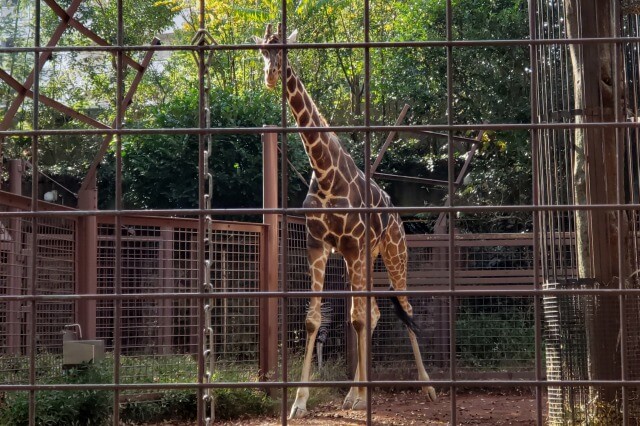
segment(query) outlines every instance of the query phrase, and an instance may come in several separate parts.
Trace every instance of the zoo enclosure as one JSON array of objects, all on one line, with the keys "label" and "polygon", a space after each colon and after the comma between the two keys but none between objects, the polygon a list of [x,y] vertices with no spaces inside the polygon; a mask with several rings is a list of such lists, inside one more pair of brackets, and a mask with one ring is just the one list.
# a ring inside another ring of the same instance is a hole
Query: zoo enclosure
[{"label": "zoo enclosure", "polygon": [[[529,16],[531,23],[531,31],[528,40],[454,40],[451,34],[447,32],[447,39],[441,43],[427,41],[409,42],[399,46],[404,47],[437,46],[447,50],[448,106],[451,107],[452,83],[452,60],[450,54],[455,48],[469,46],[489,46],[501,44],[507,44],[528,46],[531,50],[532,96],[532,111],[533,123],[489,124],[457,124],[452,121],[450,115],[446,125],[409,126],[409,129],[419,127],[430,130],[444,130],[449,132],[449,142],[451,146],[453,132],[480,128],[489,129],[509,128],[518,129],[531,129],[532,143],[532,158],[535,168],[536,185],[543,186],[543,182],[552,182],[551,189],[556,182],[553,173],[547,174],[548,170],[554,172],[561,170],[553,160],[546,162],[547,151],[560,152],[562,156],[572,151],[571,134],[573,130],[581,128],[604,129],[626,129],[628,133],[617,132],[618,141],[628,139],[634,142],[638,119],[635,97],[638,87],[634,84],[623,85],[622,82],[633,82],[637,80],[633,71],[628,75],[621,76],[615,73],[611,76],[617,91],[632,94],[624,99],[629,102],[631,114],[621,113],[615,108],[615,114],[609,114],[602,105],[596,105],[594,109],[582,109],[581,113],[575,110],[571,112],[571,93],[561,91],[571,87],[567,80],[561,80],[560,91],[545,91],[544,78],[548,76],[542,68],[548,65],[552,71],[560,70],[566,76],[571,72],[571,68],[556,67],[556,58],[566,58],[567,51],[563,48],[569,44],[582,45],[608,44],[617,46],[627,45],[632,47],[624,52],[630,56],[624,58],[614,55],[618,64],[636,64],[635,59],[637,52],[637,34],[621,38],[617,32],[610,37],[606,34],[580,34],[567,42],[567,35],[562,29],[561,21],[563,2],[530,2]],[[71,236],[73,226],[71,222],[96,213],[91,211],[69,212],[48,212],[44,205],[40,206],[36,205],[24,205],[20,211],[7,212],[2,217],[23,222],[19,229],[28,230],[30,225],[35,232],[30,233],[27,241],[38,242],[38,235],[43,236],[43,252],[66,251],[65,260],[52,262],[42,261],[46,268],[26,267],[28,279],[24,282],[27,290],[23,293],[5,296],[0,300],[9,306],[8,312],[20,311],[17,302],[24,303],[26,307],[23,317],[27,318],[27,323],[36,324],[40,314],[49,315],[53,312],[61,312],[67,316],[72,309],[68,301],[61,300],[64,296],[73,299],[68,281],[78,275],[72,267],[70,259],[74,240]],[[525,211],[532,211],[537,220],[532,241],[533,265],[540,263],[545,266],[544,280],[552,284],[555,279],[575,276],[576,265],[573,251],[563,249],[563,244],[556,241],[572,241],[571,231],[572,221],[564,212],[577,210],[584,211],[610,211],[619,221],[625,211],[636,213],[638,207],[636,198],[622,194],[612,203],[605,203],[596,199],[586,205],[578,205],[573,198],[539,196],[534,206],[491,206],[494,210]],[[533,340],[536,359],[534,376],[535,380],[519,382],[535,386],[538,391],[538,423],[542,423],[542,392],[550,383],[544,380],[541,364],[542,339],[540,330],[542,315],[539,296],[551,297],[565,295],[594,295],[610,293],[623,300],[636,298],[637,292],[635,288],[628,288],[620,276],[619,288],[587,288],[564,290],[547,289],[542,291],[540,287],[542,280],[538,279],[538,269],[532,268],[533,273],[532,286],[521,291],[500,289],[503,295],[509,294],[532,299],[534,308],[533,314],[535,335]],[[608,381],[604,381],[597,377],[577,378],[562,376],[551,384],[564,389],[575,387],[585,387],[591,384],[620,388],[623,407],[623,418],[628,424],[630,417],[629,405],[631,400],[628,391],[639,383],[632,373],[633,364],[629,363],[627,351],[634,346],[633,333],[629,333],[630,318],[625,315],[624,309],[620,308],[619,323],[620,340],[623,350],[620,351],[621,374]],[[123,253],[133,254],[136,250],[140,252],[150,249],[142,244],[136,249],[124,250],[129,243],[135,245],[133,236],[137,236],[151,245],[157,244],[157,234],[160,230],[145,230],[140,223],[127,224],[127,211],[115,213],[114,227],[108,223],[104,226],[103,241],[108,241],[112,235],[115,241],[105,243],[105,250],[114,252],[115,261],[118,270],[124,266]],[[123,313],[116,316],[113,333],[117,336],[120,330],[116,323],[123,320],[126,312],[131,312],[142,307],[135,302],[130,305],[128,300],[137,301],[146,299],[147,294],[127,295],[123,298],[120,289],[126,289],[124,271],[112,273],[107,266],[103,272],[105,277],[114,282],[114,294],[90,294],[75,299],[83,301],[95,300],[96,305],[105,301],[105,307],[112,303],[115,311]],[[485,296],[486,292],[481,288],[468,290],[459,285],[458,278],[465,279],[458,269],[460,265],[455,263],[454,256],[444,263],[447,272],[435,277],[446,285],[446,289],[422,290],[420,295],[428,297],[440,297],[452,305],[468,295]],[[421,211],[447,213],[450,217],[450,226],[446,237],[445,252],[455,253],[458,239],[455,234],[455,213],[460,211],[471,212],[484,210],[477,206],[452,206],[416,209],[397,209],[402,212]],[[32,359],[36,357],[40,341],[47,341],[46,332],[42,337],[38,335],[35,326],[27,327],[25,337],[19,332],[11,332],[7,337],[15,341],[21,340],[19,346],[24,348]],[[17,293],[20,261],[13,258],[18,252],[11,249],[12,243],[5,239],[2,243],[7,261],[7,288]],[[455,392],[458,386],[465,385],[464,381],[460,381],[451,353],[456,351],[449,351],[449,375],[439,382],[444,386],[450,386],[453,396],[451,406],[451,419],[454,424],[456,417]],[[22,136],[32,138],[36,154],[38,138],[56,133],[37,127],[37,116],[33,132],[15,130],[2,132],[2,136]],[[204,139],[206,135],[230,130],[228,129],[210,129],[202,119],[199,129],[182,129],[184,133],[199,134],[201,139],[201,150],[205,149]],[[570,103],[561,108],[551,107],[547,112],[534,101],[545,101],[547,96],[554,98],[553,94],[563,94],[557,98]],[[187,296],[167,293],[147,297],[157,301],[151,312],[156,312],[157,306],[162,306],[161,300],[167,299],[186,300],[191,298],[191,293]],[[202,241],[202,231],[205,223],[204,218],[209,212],[202,207],[190,213],[199,217],[197,228],[198,243]],[[171,337],[171,341],[177,341],[179,346],[188,347],[187,337],[192,332],[186,327]],[[204,326],[201,314],[203,297],[198,289],[193,295],[197,305],[198,329],[202,330]],[[148,346],[145,341],[146,337],[140,337],[133,332],[127,337],[136,351]],[[39,294],[38,285],[41,279],[50,279],[55,282],[65,282],[59,287],[44,290],[44,294]],[[203,276],[204,247],[199,243],[195,263],[198,276]],[[34,394],[40,389],[33,378],[26,387],[3,385],[4,390],[27,390]],[[285,293],[289,288],[285,285],[279,292],[256,295],[256,298],[279,297],[284,301],[292,298]],[[135,132],[136,129],[123,129],[117,124],[115,128],[105,133],[122,137]],[[355,44],[344,43],[345,46],[361,48],[367,52],[376,47],[367,37],[364,42]],[[197,47],[183,45],[181,49],[194,51],[202,56],[214,47],[202,45]],[[371,131],[390,128],[372,126],[369,120],[365,120],[365,124],[355,129],[369,135]],[[118,26],[118,42],[114,52],[121,52],[131,47],[125,47],[122,38],[123,28]],[[448,332],[449,348],[456,340],[456,327],[449,327]],[[224,305],[224,300],[235,300],[226,292],[216,299],[216,306]],[[566,254],[560,263],[544,258],[548,254]],[[567,140],[566,148],[556,151],[556,147],[550,148],[545,143],[557,141],[564,145]],[[618,2],[607,2],[612,14],[616,17],[620,6]],[[507,380],[494,382],[497,386],[516,386],[518,382]],[[193,244],[189,236],[177,237],[183,247]],[[619,175],[625,169],[623,155],[618,158],[617,171]],[[451,2],[447,2],[447,25],[450,29],[452,8]],[[284,125],[276,130],[284,135],[297,131]],[[621,241],[627,237],[618,234],[616,238],[618,245],[616,252],[621,255]],[[235,131],[260,133],[263,129],[253,128],[251,129],[231,129]],[[32,49],[35,53],[54,51],[54,48],[46,49],[37,46]],[[295,209],[288,209],[285,201],[282,207],[284,213],[300,213]],[[365,35],[369,32],[368,20],[369,12],[367,7],[365,19]],[[39,89],[37,79],[33,89],[33,96],[37,100]],[[134,279],[139,279],[144,275],[135,269],[131,273]],[[37,179],[33,179],[33,197],[37,197]],[[451,180],[449,184],[449,199],[455,199]],[[19,328],[15,320],[11,320],[6,323],[15,330]],[[204,196],[204,178],[199,185],[199,195]],[[203,372],[200,368],[198,380],[200,386],[204,384]],[[201,337],[198,333],[198,355],[201,360]],[[580,121],[576,117],[582,115],[589,116],[591,121]],[[142,328],[151,326],[160,329],[159,323],[142,324]],[[633,28],[632,24],[635,17],[627,17],[625,22],[630,23],[627,28]],[[545,60],[544,50],[549,46],[552,54]],[[638,189],[632,184],[628,192],[633,196]],[[37,264],[36,256],[31,256],[29,261],[32,266]],[[555,266],[560,266],[560,274],[554,275],[548,271],[555,271]],[[18,229],[18,226],[4,224],[10,231]],[[113,388],[116,392],[122,387],[120,383],[114,383]],[[115,353],[124,352],[124,347],[120,348],[115,344]],[[158,213],[166,216],[175,215],[175,211]],[[230,49],[246,49],[242,46],[225,46]],[[204,80],[202,67],[199,74],[201,85]],[[561,179],[563,190],[571,186]],[[117,62],[120,72],[122,69],[122,56]],[[478,382],[468,381],[466,385],[479,386]],[[11,48],[3,48],[2,52],[13,53]],[[41,227],[49,218],[53,218],[53,222]],[[34,61],[36,65],[41,58],[37,53]],[[369,116],[368,105],[365,105],[365,116]],[[324,48],[324,46],[308,46],[304,48]],[[215,386],[215,384],[208,384],[197,389]],[[598,70],[592,69],[594,75],[600,75]],[[261,209],[255,209],[253,213],[262,213]],[[154,50],[143,45],[140,49]],[[119,21],[122,17],[122,10],[119,9]],[[252,297],[242,294],[240,299]],[[141,320],[137,320],[136,327],[140,327]],[[36,374],[31,366],[29,374]],[[37,157],[33,164],[38,169]],[[454,315],[450,309],[449,320]],[[281,320],[287,325],[286,316]],[[286,12],[283,17],[286,28]],[[121,119],[123,114],[119,109],[118,113]],[[402,126],[395,126],[400,130],[406,128]],[[634,245],[634,257],[637,253],[637,249]],[[32,413],[36,402],[32,402]],[[451,150],[449,154],[451,160],[453,155]],[[146,273],[151,268],[147,264]],[[493,293],[498,289],[488,289]],[[288,263],[285,255],[284,265]],[[164,129],[168,133],[174,130]],[[39,272],[46,272],[42,277]],[[634,244],[637,239],[631,238]],[[598,40],[603,37],[607,41]],[[274,386],[282,386],[280,382]],[[203,110],[199,112],[202,118]],[[617,147],[623,146],[617,142]],[[104,217],[102,213],[96,216]],[[288,248],[288,242],[283,245]],[[154,260],[151,265],[157,265]],[[45,304],[50,311],[45,310]],[[282,327],[286,332],[288,327]],[[31,244],[32,248],[38,244]],[[185,266],[189,262],[184,260]],[[224,280],[224,273],[220,279]],[[455,320],[448,323],[455,324]],[[376,291],[378,295],[384,294]],[[631,149],[636,149],[630,144]],[[341,297],[347,296],[336,294]]]}]

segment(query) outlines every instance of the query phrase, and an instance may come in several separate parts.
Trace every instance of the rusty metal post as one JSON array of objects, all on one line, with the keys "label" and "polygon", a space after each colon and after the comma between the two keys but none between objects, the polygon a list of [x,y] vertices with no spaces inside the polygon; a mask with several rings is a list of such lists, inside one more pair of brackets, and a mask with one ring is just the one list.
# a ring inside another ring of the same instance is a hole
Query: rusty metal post
[{"label": "rusty metal post", "polygon": [[[77,227],[77,264],[77,294],[97,294],[97,256],[98,252],[97,221],[97,216],[84,216],[78,218]],[[97,338],[96,325],[96,300],[83,299],[77,302],[77,322],[81,325],[84,338],[93,339]],[[97,190],[94,183],[90,188],[80,190],[78,194],[78,206],[80,210],[97,210]]]},{"label": "rusty metal post", "polygon": [[[20,295],[23,270],[22,265],[24,261],[22,254],[22,234],[21,219],[17,217],[12,217],[9,221],[9,233],[11,240],[12,249],[8,255],[9,273],[7,295]],[[8,302],[7,323],[7,341],[8,353],[17,355],[20,351],[20,315],[21,305],[19,301]],[[22,178],[24,170],[24,164],[22,160],[13,159],[9,161],[9,176],[10,192],[17,195],[22,195]],[[11,208],[10,211],[16,211],[19,209]]]},{"label": "rusty metal post", "polygon": [[[278,302],[276,298],[261,298],[260,303],[260,374],[263,381],[271,374],[276,372],[278,356]],[[260,286],[262,291],[278,291],[279,252],[278,247],[279,222],[277,214],[263,214],[263,222],[266,226],[266,234],[264,239],[266,244],[262,245],[263,273]],[[262,137],[263,153],[263,208],[278,208],[278,168],[277,133],[263,133]],[[286,350],[286,342],[282,342],[283,350]]]}]

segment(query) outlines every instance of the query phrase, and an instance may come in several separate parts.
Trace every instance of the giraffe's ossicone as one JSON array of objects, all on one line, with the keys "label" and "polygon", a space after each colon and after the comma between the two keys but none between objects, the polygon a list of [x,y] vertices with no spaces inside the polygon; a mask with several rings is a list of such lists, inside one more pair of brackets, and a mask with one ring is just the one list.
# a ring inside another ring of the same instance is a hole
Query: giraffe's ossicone
[{"label": "giraffe's ossicone", "polygon": [[[323,288],[326,263],[330,252],[334,250],[342,255],[345,261],[352,290],[361,291],[367,289],[367,245],[364,239],[369,238],[368,248],[372,266],[376,256],[382,256],[393,290],[406,290],[407,278],[407,249],[403,224],[398,214],[389,211],[367,214],[325,210],[335,208],[393,207],[390,198],[372,179],[367,183],[366,177],[343,147],[335,133],[319,129],[300,133],[312,170],[310,185],[303,207],[315,210],[306,214],[307,236],[307,249],[313,295],[310,302],[306,320],[307,339],[301,381],[309,381],[314,346],[321,320],[321,292]],[[299,128],[323,128],[327,124],[299,78],[283,56],[282,46],[285,42],[280,24],[275,34],[269,23],[263,37],[254,37],[264,59],[265,85],[273,90],[283,76],[288,104]],[[351,321],[357,335],[358,362],[354,380],[366,382],[367,344],[367,332],[373,332],[380,315],[375,299],[371,298],[371,330],[366,330],[366,297],[352,297]],[[393,297],[399,315],[407,326],[420,380],[428,381],[429,377],[424,368],[414,328],[412,308],[406,296]],[[344,409],[365,409],[366,401],[366,387],[352,387],[343,404]],[[291,418],[304,416],[307,412],[308,387],[300,387],[290,413]],[[423,389],[428,400],[435,400],[436,394],[432,386],[425,385]],[[295,30],[285,41],[290,44],[296,41],[297,33]]]}]

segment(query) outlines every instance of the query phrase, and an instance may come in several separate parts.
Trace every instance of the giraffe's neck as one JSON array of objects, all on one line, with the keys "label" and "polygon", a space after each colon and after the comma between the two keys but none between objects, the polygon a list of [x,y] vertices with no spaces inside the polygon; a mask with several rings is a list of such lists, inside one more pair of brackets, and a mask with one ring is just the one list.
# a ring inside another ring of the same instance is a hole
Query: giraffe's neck
[{"label": "giraffe's neck", "polygon": [[[312,168],[316,176],[320,179],[333,167],[337,167],[340,159],[344,162],[349,163],[347,166],[355,168],[355,163],[341,145],[335,134],[327,132],[300,132]],[[327,123],[320,113],[317,107],[306,90],[302,82],[291,67],[287,65],[287,79],[286,86],[288,103],[297,123],[298,127],[327,127]]]}]

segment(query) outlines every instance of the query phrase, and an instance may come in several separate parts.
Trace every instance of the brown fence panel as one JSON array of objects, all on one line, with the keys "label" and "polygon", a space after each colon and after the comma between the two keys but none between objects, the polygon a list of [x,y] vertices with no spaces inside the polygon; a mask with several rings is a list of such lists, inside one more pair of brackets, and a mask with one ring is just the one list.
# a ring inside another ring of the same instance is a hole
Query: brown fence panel
[{"label": "brown fence panel", "polygon": [[[36,219],[12,218],[0,220],[0,294],[15,296],[30,294],[34,289],[36,295],[57,295],[74,294],[76,286],[76,244],[75,240],[76,226],[76,219],[57,216]],[[31,349],[27,337],[30,332],[30,314],[29,303],[21,301],[1,301],[0,306],[0,373],[9,382],[25,383],[28,379],[28,366],[24,359]],[[36,339],[37,365],[44,366],[50,364],[50,358],[60,355],[62,350],[62,331],[65,325],[75,323],[75,302],[68,300],[36,301],[34,326]],[[30,199],[13,195],[0,191],[0,211],[9,211],[18,212],[30,210]],[[32,289],[32,256],[35,256],[36,276],[37,287]],[[49,210],[55,207],[41,202],[39,209]],[[34,230],[37,236],[35,251],[32,246]]]}]

